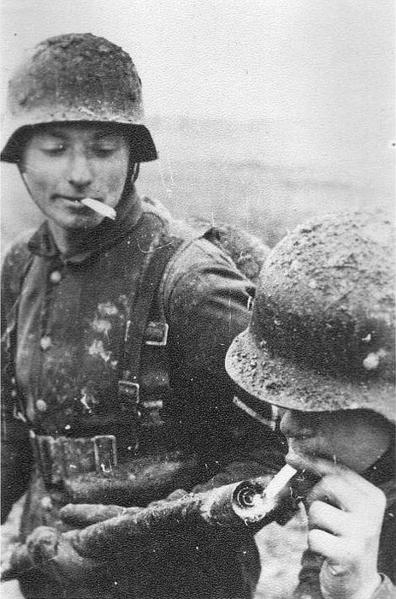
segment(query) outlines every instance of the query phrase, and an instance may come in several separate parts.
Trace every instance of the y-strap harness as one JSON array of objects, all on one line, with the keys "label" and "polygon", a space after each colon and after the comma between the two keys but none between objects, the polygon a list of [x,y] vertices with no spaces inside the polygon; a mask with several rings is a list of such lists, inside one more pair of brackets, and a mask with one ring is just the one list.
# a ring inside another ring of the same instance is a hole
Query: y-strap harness
[{"label": "y-strap harness", "polygon": [[[160,412],[163,406],[163,398],[160,393],[142,392],[140,382],[140,374],[143,345],[159,348],[163,352],[167,344],[169,327],[165,318],[164,307],[158,292],[165,269],[171,258],[183,243],[183,239],[171,236],[162,235],[157,223],[154,234],[154,239],[145,255],[141,255],[140,273],[137,287],[128,295],[127,306],[127,318],[120,361],[119,362],[118,399],[121,411],[125,413],[126,418],[133,420],[136,429],[135,450],[139,447],[139,428],[149,428],[162,424]],[[26,408],[16,386],[15,374],[12,373],[11,382],[13,386],[11,393],[14,417],[26,423],[34,440],[35,450],[40,461],[40,455],[48,452],[48,446],[53,447],[55,439],[44,436],[36,436],[26,414]],[[35,257],[30,253],[21,269],[21,276],[18,296],[8,316],[5,337],[6,352],[10,352],[10,367],[15,354],[18,308],[23,285]],[[116,442],[114,435],[100,435],[93,439],[96,466],[102,463],[105,452],[109,459],[109,453],[113,454],[112,465],[117,465]],[[160,358],[156,351],[150,353],[150,368],[157,369],[156,361]],[[143,216],[139,229],[144,232],[149,223]],[[150,315],[154,315],[157,320],[148,322]]]}]

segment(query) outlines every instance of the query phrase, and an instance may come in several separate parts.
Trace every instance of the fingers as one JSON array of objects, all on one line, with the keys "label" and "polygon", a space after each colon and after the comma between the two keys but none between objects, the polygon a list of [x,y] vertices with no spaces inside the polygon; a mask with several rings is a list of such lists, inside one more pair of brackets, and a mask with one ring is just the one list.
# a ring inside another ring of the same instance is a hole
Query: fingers
[{"label": "fingers", "polygon": [[315,528],[311,530],[308,535],[308,540],[309,548],[313,551],[336,563],[348,563],[348,547],[346,547],[344,540],[324,530]]},{"label": "fingers", "polygon": [[348,472],[352,472],[348,467],[339,462],[335,459],[320,457],[313,455],[302,456],[293,452],[289,452],[286,462],[288,463],[300,471],[306,471],[320,478],[328,474]]},{"label": "fingers", "polygon": [[348,524],[348,514],[333,506],[321,501],[316,501],[311,504],[309,511],[309,529],[321,529],[332,534],[332,535],[339,536],[344,532],[345,528]]},{"label": "fingers", "polygon": [[[361,475],[342,464],[322,457],[310,456],[303,456],[292,454],[287,456],[287,462],[297,468],[307,480],[305,487],[308,505],[317,500],[332,504],[345,511],[355,511],[360,506],[371,505],[376,512],[384,510],[386,501],[382,491],[363,478]],[[310,476],[313,482],[310,486]]]},{"label": "fingers", "polygon": [[349,487],[344,480],[337,480],[334,475],[326,475],[309,494],[307,501],[309,506],[308,513],[308,523],[309,527],[308,544],[311,550],[325,557],[329,562],[333,562],[341,567],[351,571],[363,578],[367,572],[376,572],[379,542],[385,504],[385,496],[369,482],[365,494],[356,493],[356,489]]},{"label": "fingers", "polygon": [[358,474],[344,467],[335,466],[332,470],[331,474],[325,474],[322,478],[309,492],[307,496],[307,504],[310,505],[316,501],[321,501],[333,505],[346,512],[355,513],[360,513],[364,519],[368,518],[370,514],[375,514],[380,515],[382,520],[386,504],[386,499],[384,494],[381,490],[370,483]]},{"label": "fingers", "polygon": [[308,545],[311,550],[325,558],[321,570],[321,589],[326,591],[323,596],[334,597],[339,596],[361,597],[360,590],[374,587],[378,579],[377,565],[379,541],[386,503],[385,495],[381,490],[344,465],[325,458],[292,456],[294,466],[296,461],[299,467],[320,477],[307,492],[305,499],[307,510],[309,531],[308,536]]},{"label": "fingers", "polygon": [[327,459],[323,457],[310,456],[306,457],[295,456],[295,460],[299,462],[299,469],[305,470],[320,478],[324,478],[328,476],[333,476],[335,480],[344,480],[358,491],[364,493],[368,488],[373,486],[363,478],[360,474],[334,459]]}]

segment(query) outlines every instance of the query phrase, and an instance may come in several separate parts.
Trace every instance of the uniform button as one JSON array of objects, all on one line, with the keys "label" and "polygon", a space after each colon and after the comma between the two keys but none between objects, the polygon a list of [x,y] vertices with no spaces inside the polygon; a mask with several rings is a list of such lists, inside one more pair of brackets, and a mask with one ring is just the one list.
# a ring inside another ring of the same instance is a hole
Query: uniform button
[{"label": "uniform button", "polygon": [[50,279],[51,283],[56,284],[60,282],[62,278],[62,276],[61,272],[56,270],[57,271],[53,271],[50,275]]},{"label": "uniform button", "polygon": [[39,412],[45,412],[47,409],[47,404],[44,400],[40,399],[36,401],[36,407]]},{"label": "uniform button", "polygon": [[43,336],[40,341],[40,346],[42,350],[47,350],[52,344],[51,338],[48,336]]},{"label": "uniform button", "polygon": [[47,495],[43,497],[40,502],[42,507],[46,510],[50,510],[53,508],[53,504],[52,500],[50,496]]}]

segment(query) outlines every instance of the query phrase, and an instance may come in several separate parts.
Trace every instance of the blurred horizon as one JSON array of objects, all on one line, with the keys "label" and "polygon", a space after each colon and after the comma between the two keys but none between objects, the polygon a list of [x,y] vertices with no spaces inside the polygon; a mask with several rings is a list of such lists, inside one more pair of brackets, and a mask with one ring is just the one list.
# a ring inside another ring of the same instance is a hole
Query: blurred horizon
[{"label": "blurred horizon", "polygon": [[[109,39],[130,53],[142,77],[146,117],[159,151],[160,161],[142,165],[137,191],[161,200],[178,217],[191,215],[230,220],[273,243],[302,220],[329,211],[371,205],[390,205],[394,202],[395,98],[395,8],[393,0],[321,0],[320,4],[304,0],[214,0],[117,0],[92,0],[55,3],[51,0],[1,0],[2,113],[7,80],[27,48],[46,38],[64,33],[89,31]],[[25,226],[34,226],[41,219],[23,187],[15,167],[2,164],[2,222],[3,246]]]},{"label": "blurred horizon", "polygon": [[[393,174],[390,168],[386,177],[376,165],[356,161],[353,155],[349,159],[341,156],[331,161],[308,160],[302,154],[293,156],[287,143],[288,132],[281,121],[265,119],[240,123],[223,119],[205,119],[181,117],[157,117],[147,121],[159,152],[159,160],[141,165],[141,171],[136,185],[139,193],[161,201],[178,218],[198,216],[218,224],[225,222],[233,223],[260,237],[272,246],[297,225],[310,218],[331,212],[369,207],[393,208],[394,198]],[[15,165],[3,164],[1,229],[3,250],[23,229],[39,226],[42,216],[28,195]]]}]

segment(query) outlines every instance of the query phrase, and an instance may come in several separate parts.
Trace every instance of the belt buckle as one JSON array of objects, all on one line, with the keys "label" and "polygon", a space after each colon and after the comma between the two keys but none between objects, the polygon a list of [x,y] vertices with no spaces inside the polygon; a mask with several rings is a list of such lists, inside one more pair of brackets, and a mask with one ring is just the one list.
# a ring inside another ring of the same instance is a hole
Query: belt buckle
[{"label": "belt buckle", "polygon": [[91,439],[93,443],[94,447],[95,465],[97,473],[112,473],[117,466],[117,458],[116,437],[113,435],[98,435]]}]

